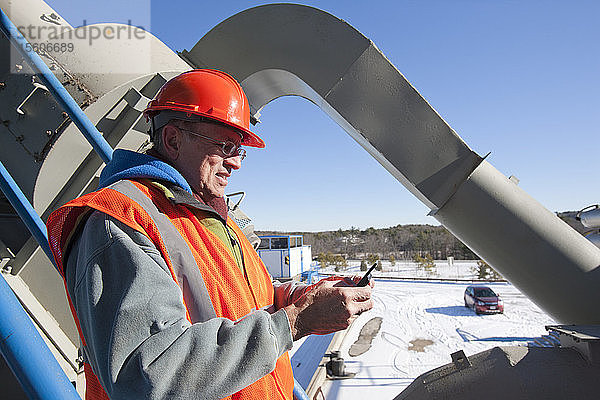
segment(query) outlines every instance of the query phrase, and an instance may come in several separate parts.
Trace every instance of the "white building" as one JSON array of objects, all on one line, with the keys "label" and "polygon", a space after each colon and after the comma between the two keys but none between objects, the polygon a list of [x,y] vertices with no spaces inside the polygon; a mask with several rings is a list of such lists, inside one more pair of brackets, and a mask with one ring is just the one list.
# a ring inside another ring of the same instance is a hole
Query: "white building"
[{"label": "white building", "polygon": [[303,237],[300,235],[271,235],[267,236],[260,236],[261,242],[257,250],[258,253],[267,268],[269,273],[275,278],[292,278],[304,272],[309,270],[312,259],[311,246],[303,244]]}]

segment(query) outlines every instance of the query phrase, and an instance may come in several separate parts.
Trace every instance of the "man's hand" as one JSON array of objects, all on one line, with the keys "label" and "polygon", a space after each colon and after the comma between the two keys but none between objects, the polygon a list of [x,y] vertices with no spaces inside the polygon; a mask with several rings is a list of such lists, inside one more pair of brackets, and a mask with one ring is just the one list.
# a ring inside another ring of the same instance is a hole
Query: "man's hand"
[{"label": "man's hand", "polygon": [[297,340],[309,334],[326,334],[347,328],[350,324],[352,317],[369,310],[374,306],[371,299],[371,284],[364,287],[357,287],[352,279],[337,277],[331,277],[320,281],[308,289],[294,304],[284,307],[289,319],[292,332],[293,339]]}]

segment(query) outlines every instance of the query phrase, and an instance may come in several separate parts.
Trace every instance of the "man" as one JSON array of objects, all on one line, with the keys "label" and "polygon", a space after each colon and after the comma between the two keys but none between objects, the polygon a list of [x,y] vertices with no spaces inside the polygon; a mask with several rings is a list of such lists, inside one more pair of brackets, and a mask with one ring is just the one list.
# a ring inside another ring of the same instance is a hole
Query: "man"
[{"label": "man", "polygon": [[51,215],[48,222],[50,244],[63,277],[81,337],[86,377],[86,398],[140,399],[145,398],[217,399],[225,397],[251,399],[291,399],[294,385],[288,353],[293,341],[311,333],[324,334],[346,328],[353,316],[371,308],[370,287],[358,287],[339,278],[324,280],[312,286],[273,283],[256,252],[227,213],[224,194],[231,172],[240,168],[245,152],[241,145],[264,147],[263,141],[249,130],[249,104],[239,84],[227,74],[213,70],[194,70],[179,75],[165,84],[144,112],[151,122],[151,136],[154,147],[147,155],[117,149],[100,176],[99,190],[69,202]]}]

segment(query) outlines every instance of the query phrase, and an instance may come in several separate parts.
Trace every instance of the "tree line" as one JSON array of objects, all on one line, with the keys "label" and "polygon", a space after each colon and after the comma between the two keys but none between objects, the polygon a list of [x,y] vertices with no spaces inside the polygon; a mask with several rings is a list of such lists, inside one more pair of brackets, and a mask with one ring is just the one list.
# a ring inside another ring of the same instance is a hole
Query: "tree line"
[{"label": "tree line", "polygon": [[311,245],[313,255],[330,253],[334,255],[339,255],[345,259],[366,259],[369,254],[377,256],[378,259],[413,260],[418,256],[429,255],[435,259],[445,259],[451,256],[458,260],[467,259],[471,260],[479,258],[464,244],[442,226],[422,225],[398,225],[387,228],[376,228],[370,227],[364,230],[353,227],[346,230],[340,228],[336,231],[310,232],[287,232],[257,231],[257,235],[284,234],[303,235],[305,245]]}]

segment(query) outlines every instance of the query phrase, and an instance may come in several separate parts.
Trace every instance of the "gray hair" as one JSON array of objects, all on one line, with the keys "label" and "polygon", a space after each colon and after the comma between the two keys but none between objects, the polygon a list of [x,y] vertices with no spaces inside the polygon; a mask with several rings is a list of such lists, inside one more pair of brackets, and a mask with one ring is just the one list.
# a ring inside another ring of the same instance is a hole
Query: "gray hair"
[{"label": "gray hair", "polygon": [[152,146],[150,148],[162,154],[163,147],[162,136],[162,130],[168,125],[187,130],[193,130],[196,126],[196,122],[176,119],[172,119],[164,125],[155,131],[150,133],[150,142]]}]

